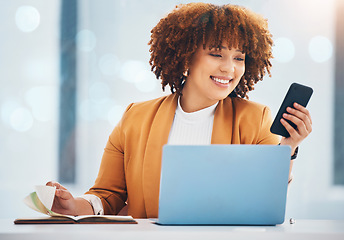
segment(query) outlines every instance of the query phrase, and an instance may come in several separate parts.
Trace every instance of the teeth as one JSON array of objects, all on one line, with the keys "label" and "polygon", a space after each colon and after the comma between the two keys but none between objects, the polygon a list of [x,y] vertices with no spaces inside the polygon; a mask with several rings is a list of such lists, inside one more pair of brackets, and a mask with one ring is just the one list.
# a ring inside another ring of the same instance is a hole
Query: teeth
[{"label": "teeth", "polygon": [[230,83],[228,82],[231,80],[225,80],[213,77],[211,78],[217,82],[224,84]]}]

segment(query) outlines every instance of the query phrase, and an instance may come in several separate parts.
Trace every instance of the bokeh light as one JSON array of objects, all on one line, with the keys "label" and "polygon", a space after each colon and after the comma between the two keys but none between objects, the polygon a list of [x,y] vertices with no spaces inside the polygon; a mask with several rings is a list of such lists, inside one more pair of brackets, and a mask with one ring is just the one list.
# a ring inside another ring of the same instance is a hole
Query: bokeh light
[{"label": "bokeh light", "polygon": [[327,38],[323,36],[316,36],[311,39],[309,45],[309,53],[313,61],[320,63],[328,60],[332,57],[333,51],[333,47],[331,41]]},{"label": "bokeh light", "polygon": [[294,58],[295,54],[295,48],[293,43],[290,39],[282,37],[275,40],[274,39],[273,55],[276,60],[276,61],[285,63],[290,61]]},{"label": "bokeh light", "polygon": [[10,117],[13,111],[20,107],[20,105],[17,101],[13,100],[5,100],[1,106],[1,115],[2,119],[5,124],[6,125],[10,125]]},{"label": "bokeh light", "polygon": [[147,70],[145,63],[141,61],[131,60],[124,62],[124,64],[122,66],[120,74],[121,78],[125,81],[135,83],[137,74],[144,70]]},{"label": "bokeh light", "polygon": [[82,51],[89,52],[90,52],[95,48],[97,41],[95,34],[91,31],[87,29],[85,29],[80,31],[79,31],[76,36],[76,40],[78,49]]},{"label": "bokeh light", "polygon": [[16,12],[15,19],[16,24],[19,29],[24,32],[31,32],[35,30],[39,26],[40,22],[40,14],[38,10],[32,6],[20,6],[17,10]]},{"label": "bokeh light", "polygon": [[120,70],[120,62],[117,56],[113,54],[104,54],[100,59],[98,64],[101,72],[105,75],[112,76],[117,74]]},{"label": "bokeh light", "polygon": [[138,90],[142,92],[150,92],[154,91],[156,87],[158,82],[154,76],[155,75],[151,72],[147,70],[141,70],[135,77],[135,85]]},{"label": "bokeh light", "polygon": [[28,109],[23,107],[19,107],[12,112],[10,116],[10,124],[13,129],[19,132],[24,132],[30,130],[33,124],[33,118],[31,113]]}]

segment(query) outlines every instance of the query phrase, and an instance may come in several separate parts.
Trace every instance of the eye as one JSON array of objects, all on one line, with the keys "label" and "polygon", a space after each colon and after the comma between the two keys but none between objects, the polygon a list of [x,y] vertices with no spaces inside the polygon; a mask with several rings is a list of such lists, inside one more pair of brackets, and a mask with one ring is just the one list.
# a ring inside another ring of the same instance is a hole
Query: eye
[{"label": "eye", "polygon": [[214,57],[222,57],[222,55],[220,54],[215,54],[211,53],[210,55]]},{"label": "eye", "polygon": [[241,61],[245,61],[245,58],[240,57],[236,57],[235,60]]}]

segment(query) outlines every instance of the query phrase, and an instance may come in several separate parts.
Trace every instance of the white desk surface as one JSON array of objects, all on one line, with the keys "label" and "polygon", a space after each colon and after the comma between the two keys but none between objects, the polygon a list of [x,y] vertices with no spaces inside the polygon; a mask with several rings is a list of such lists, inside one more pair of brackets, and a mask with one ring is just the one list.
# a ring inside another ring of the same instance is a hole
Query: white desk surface
[{"label": "white desk surface", "polygon": [[65,240],[70,239],[75,240],[80,239],[87,240],[114,239],[137,240],[141,239],[158,240],[174,239],[179,240],[186,239],[190,240],[195,239],[199,240],[206,239],[214,239],[218,240],[225,239],[229,239],[280,240],[286,239],[293,240],[304,239],[316,240],[320,239],[331,240],[344,240],[344,220],[296,220],[294,224],[289,224],[289,220],[286,220],[284,224],[275,226],[159,226],[146,219],[138,219],[138,224],[54,224],[32,225],[15,225],[12,219],[0,219],[0,239],[3,240],[11,239],[18,240],[32,239],[37,240],[56,240]]}]

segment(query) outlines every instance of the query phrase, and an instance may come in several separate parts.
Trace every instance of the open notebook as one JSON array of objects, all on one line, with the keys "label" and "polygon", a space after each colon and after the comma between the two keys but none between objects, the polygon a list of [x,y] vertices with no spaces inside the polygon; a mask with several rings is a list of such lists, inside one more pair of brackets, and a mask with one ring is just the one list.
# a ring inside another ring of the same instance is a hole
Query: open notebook
[{"label": "open notebook", "polygon": [[35,186],[35,191],[30,194],[24,199],[24,203],[32,209],[38,212],[45,214],[46,216],[41,217],[19,218],[14,221],[15,224],[47,224],[72,223],[85,223],[89,224],[100,223],[112,224],[119,223],[138,223],[130,216],[103,215],[89,215],[73,216],[56,213],[51,210],[53,204],[55,193],[55,187],[40,185],[42,186]]}]

